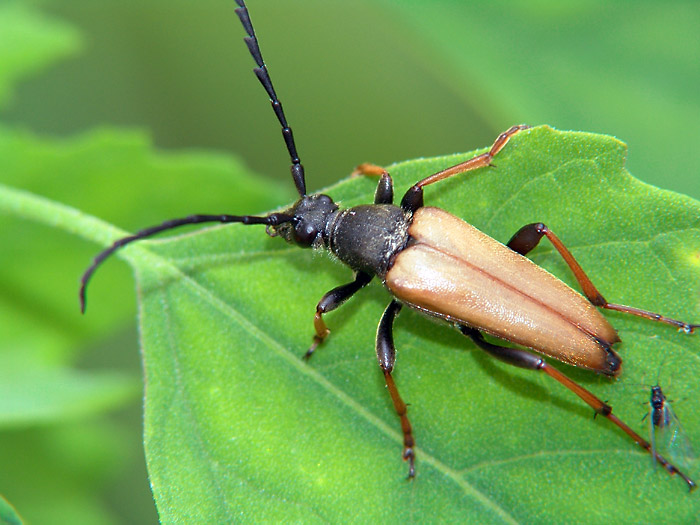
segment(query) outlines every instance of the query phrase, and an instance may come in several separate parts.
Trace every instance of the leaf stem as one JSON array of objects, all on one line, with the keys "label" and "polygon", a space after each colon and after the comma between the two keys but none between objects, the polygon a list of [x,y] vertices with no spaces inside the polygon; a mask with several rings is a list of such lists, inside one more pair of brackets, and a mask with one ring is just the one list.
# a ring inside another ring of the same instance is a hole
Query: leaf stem
[{"label": "leaf stem", "polygon": [[0,184],[0,213],[16,216],[20,218],[30,220],[53,228],[57,228],[104,246],[108,246],[117,238],[128,235],[128,233],[106,222],[68,206],[29,192]]}]

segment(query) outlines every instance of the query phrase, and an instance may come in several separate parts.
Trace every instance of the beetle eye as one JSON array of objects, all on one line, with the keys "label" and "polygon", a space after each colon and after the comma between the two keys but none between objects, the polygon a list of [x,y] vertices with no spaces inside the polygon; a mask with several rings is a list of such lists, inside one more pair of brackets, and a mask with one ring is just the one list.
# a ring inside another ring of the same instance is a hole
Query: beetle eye
[{"label": "beetle eye", "polygon": [[295,239],[299,244],[307,246],[311,246],[318,234],[317,229],[310,223],[306,221],[301,221],[295,225]]}]

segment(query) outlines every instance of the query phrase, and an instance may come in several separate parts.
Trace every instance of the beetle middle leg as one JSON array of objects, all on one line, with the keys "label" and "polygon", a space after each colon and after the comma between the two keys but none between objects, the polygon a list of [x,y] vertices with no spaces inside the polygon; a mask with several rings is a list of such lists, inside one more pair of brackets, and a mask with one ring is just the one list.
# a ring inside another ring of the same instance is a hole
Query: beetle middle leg
[{"label": "beetle middle leg", "polygon": [[533,223],[523,227],[508,241],[507,246],[524,256],[537,246],[543,236],[547,237],[571,269],[580,285],[585,295],[591,303],[598,307],[622,312],[671,325],[688,334],[692,334],[700,324],[691,324],[664,316],[660,314],[628,306],[608,302],[597,289],[570,252],[557,236],[544,223]]},{"label": "beetle middle leg", "polygon": [[340,306],[358,291],[369,283],[372,279],[372,275],[359,271],[354,281],[337,287],[331,290],[324,295],[317,305],[314,320],[315,333],[313,343],[304,355],[304,359],[309,359],[318,346],[323,342],[330,332],[322,318],[323,314],[334,310]]},{"label": "beetle middle leg", "polygon": [[391,374],[395,363],[396,353],[393,337],[393,321],[403,305],[394,299],[388,306],[383,314],[377,329],[376,350],[378,360],[385,377],[385,381],[397,413],[400,419],[403,435],[404,447],[402,457],[409,462],[409,470],[408,479],[415,478],[415,464],[414,441],[411,424],[407,416],[407,406],[400,396]]},{"label": "beetle middle leg", "polygon": [[525,350],[497,345],[487,342],[479,330],[463,325],[458,325],[459,330],[468,337],[480,348],[495,357],[511,365],[526,369],[543,372],[570,390],[593,408],[596,413],[604,416],[623,431],[640,446],[644,449],[672,475],[677,474],[687,483],[689,490],[693,490],[696,486],[695,482],[689,478],[681,471],[662,456],[644,439],[625,423],[612,413],[612,407],[601,400],[591,392],[575,382],[565,375],[550,365],[542,358]]},{"label": "beetle middle leg", "polygon": [[525,129],[531,128],[529,125],[515,125],[499,135],[491,147],[488,152],[478,155],[458,164],[433,174],[419,181],[410,188],[402,198],[401,206],[404,210],[412,212],[423,206],[423,188],[426,186],[456,175],[484,167],[491,166],[493,158],[503,149],[513,135]]}]

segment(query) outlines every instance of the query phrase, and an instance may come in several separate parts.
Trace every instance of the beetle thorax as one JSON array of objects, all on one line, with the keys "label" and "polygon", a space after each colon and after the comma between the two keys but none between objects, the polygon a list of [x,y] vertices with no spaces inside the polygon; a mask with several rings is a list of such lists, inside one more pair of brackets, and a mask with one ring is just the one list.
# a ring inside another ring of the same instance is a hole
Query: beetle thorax
[{"label": "beetle thorax", "polygon": [[411,219],[400,207],[388,204],[375,204],[373,205],[362,205],[339,211],[330,225],[328,247],[340,260],[354,270],[376,275],[383,279],[395,256],[408,242],[408,229]]}]

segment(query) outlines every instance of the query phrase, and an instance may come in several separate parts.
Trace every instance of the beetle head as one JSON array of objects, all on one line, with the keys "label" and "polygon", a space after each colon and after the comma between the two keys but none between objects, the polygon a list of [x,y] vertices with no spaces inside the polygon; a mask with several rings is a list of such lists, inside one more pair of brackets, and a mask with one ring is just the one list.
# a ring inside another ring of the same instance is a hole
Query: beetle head
[{"label": "beetle head", "polygon": [[268,227],[268,233],[272,236],[280,235],[288,242],[303,247],[319,248],[323,246],[326,229],[328,224],[338,209],[338,205],[328,196],[323,194],[305,195],[283,213],[294,217],[291,221]]}]

